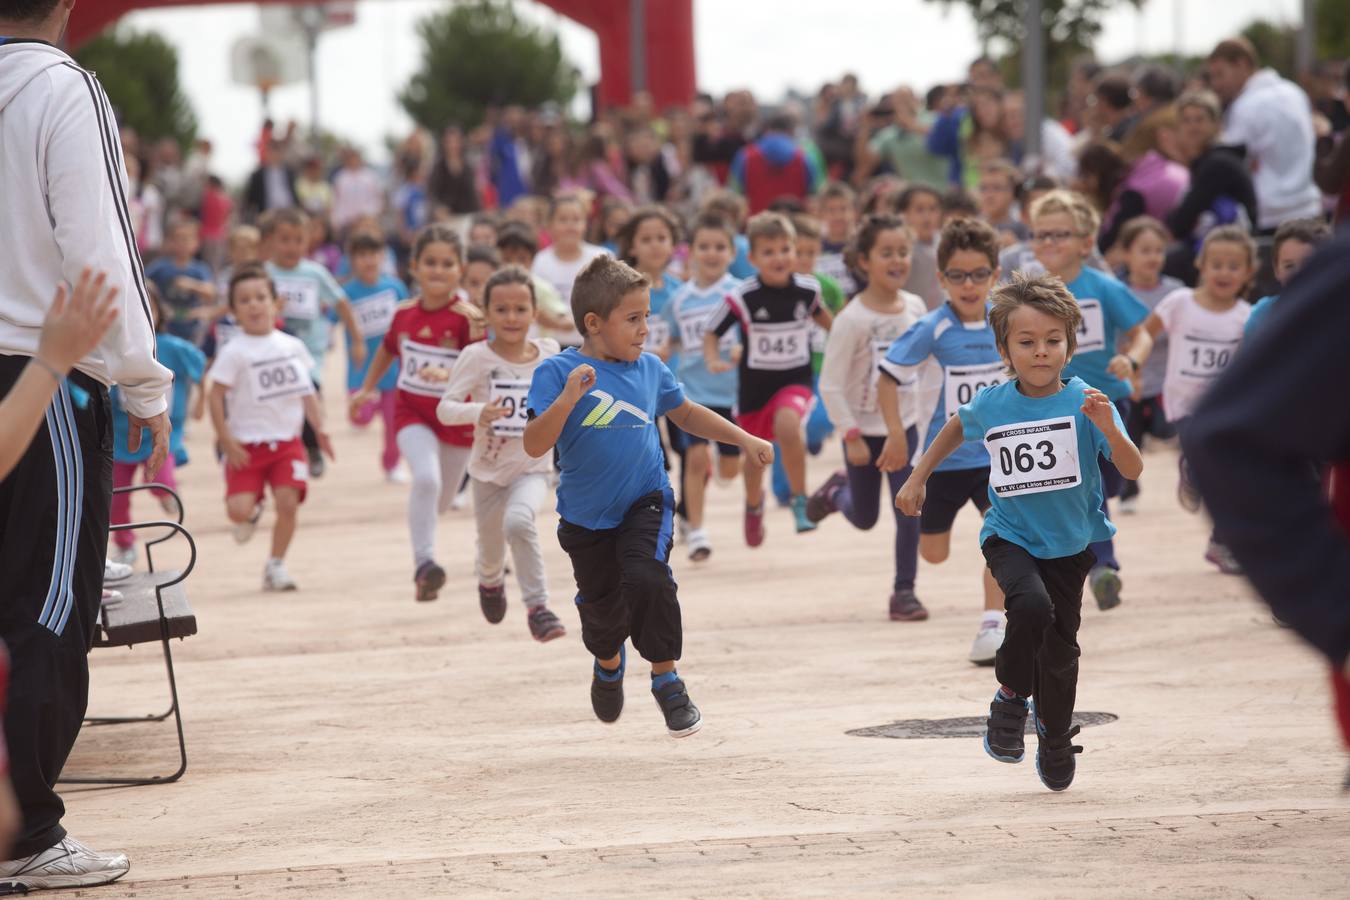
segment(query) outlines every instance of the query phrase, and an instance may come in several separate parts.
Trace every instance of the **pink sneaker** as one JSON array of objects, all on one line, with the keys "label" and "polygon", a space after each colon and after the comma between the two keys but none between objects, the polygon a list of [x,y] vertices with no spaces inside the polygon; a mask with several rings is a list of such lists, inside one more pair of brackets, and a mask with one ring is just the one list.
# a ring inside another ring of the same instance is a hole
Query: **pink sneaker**
[{"label": "pink sneaker", "polygon": [[747,506],[745,511],[744,528],[745,539],[748,546],[754,548],[758,547],[763,543],[765,535],[764,518],[764,505],[762,501],[758,507]]}]

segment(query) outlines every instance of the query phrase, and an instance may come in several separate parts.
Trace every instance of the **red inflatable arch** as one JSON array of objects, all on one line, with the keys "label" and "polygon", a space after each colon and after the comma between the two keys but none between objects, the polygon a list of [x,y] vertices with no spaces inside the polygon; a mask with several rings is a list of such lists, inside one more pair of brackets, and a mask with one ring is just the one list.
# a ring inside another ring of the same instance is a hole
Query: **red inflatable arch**
[{"label": "red inflatable arch", "polygon": [[[692,0],[642,0],[646,85],[658,109],[690,103],[695,91],[695,73]],[[628,104],[632,96],[632,0],[544,0],[549,7],[597,33],[600,52],[601,74],[597,102],[603,107]],[[233,1],[229,0],[88,0],[75,5],[67,35],[69,46],[77,47],[128,12],[140,9],[175,6],[196,6]],[[303,0],[261,0],[261,2],[307,2]]]}]

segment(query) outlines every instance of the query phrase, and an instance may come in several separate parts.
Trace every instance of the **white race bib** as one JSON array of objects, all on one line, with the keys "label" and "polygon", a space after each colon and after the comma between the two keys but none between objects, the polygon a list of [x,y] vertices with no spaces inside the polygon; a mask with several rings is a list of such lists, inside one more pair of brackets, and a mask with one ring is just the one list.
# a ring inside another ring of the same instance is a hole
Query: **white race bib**
[{"label": "white race bib", "polygon": [[[876,388],[877,381],[880,376],[880,367],[894,341],[879,339],[874,337],[872,341],[870,363],[870,368],[865,380],[864,390],[861,404],[861,412],[868,414],[875,412],[878,407],[878,394]],[[906,388],[913,387],[914,380],[912,377],[901,384]]]},{"label": "white race bib", "polygon": [[663,317],[656,315],[650,315],[647,321],[648,333],[644,342],[644,351],[656,353],[670,341],[671,331],[669,325]]},{"label": "white race bib", "polygon": [[[678,323],[681,338],[682,352],[691,352],[701,354],[703,341],[711,326],[713,314],[721,307],[715,306],[706,306],[681,312]],[[729,331],[719,340],[719,347],[725,351],[735,346],[738,341],[733,329]]]},{"label": "white race bib", "polygon": [[944,368],[944,396],[946,415],[949,418],[957,414],[960,407],[971,402],[978,392],[986,387],[1004,383],[1006,379],[1004,364],[1000,362],[975,365],[952,366]]},{"label": "white race bib", "polygon": [[352,304],[359,332],[363,338],[381,337],[388,331],[397,310],[398,303],[397,294],[392,290],[386,290],[357,301]]},{"label": "white race bib", "polygon": [[422,374],[428,369],[442,369],[448,374],[461,351],[415,342],[405,337],[400,343],[400,372],[397,384],[399,389],[419,396],[442,397],[448,380],[429,379]]},{"label": "white race bib", "polygon": [[254,401],[260,404],[283,398],[307,395],[313,392],[313,387],[308,371],[300,359],[293,355],[251,363],[248,377]]},{"label": "white race bib", "polygon": [[1082,482],[1075,418],[1070,416],[1031,422],[999,426],[986,432],[984,442],[991,460],[990,485],[998,497],[1008,497],[1074,488]]},{"label": "white race bib", "polygon": [[828,339],[828,330],[813,322],[810,333],[810,344],[812,353],[824,353]]},{"label": "white race bib", "polygon": [[1216,338],[1183,333],[1176,337],[1171,353],[1176,354],[1179,362],[1175,367],[1175,375],[1183,380],[1200,385],[1207,385],[1227,367],[1241,342],[1241,338]]},{"label": "white race bib", "polygon": [[277,293],[283,304],[283,316],[288,319],[305,320],[314,320],[320,317],[322,311],[320,301],[319,285],[315,280],[298,278],[279,278],[274,281]]},{"label": "white race bib", "polygon": [[809,365],[811,356],[810,331],[811,322],[807,319],[794,322],[754,324],[751,329],[748,352],[748,366],[752,369],[776,371],[788,370]]},{"label": "white race bib", "polygon": [[499,379],[494,377],[489,379],[489,404],[506,406],[508,412],[505,417],[495,420],[492,424],[492,435],[499,437],[522,437],[527,423],[527,398],[531,382],[528,378],[521,380],[505,378]]},{"label": "white race bib", "polygon": [[1100,301],[1095,299],[1084,299],[1078,301],[1082,316],[1082,321],[1078,333],[1075,353],[1078,354],[1106,349],[1106,335],[1104,317]]}]

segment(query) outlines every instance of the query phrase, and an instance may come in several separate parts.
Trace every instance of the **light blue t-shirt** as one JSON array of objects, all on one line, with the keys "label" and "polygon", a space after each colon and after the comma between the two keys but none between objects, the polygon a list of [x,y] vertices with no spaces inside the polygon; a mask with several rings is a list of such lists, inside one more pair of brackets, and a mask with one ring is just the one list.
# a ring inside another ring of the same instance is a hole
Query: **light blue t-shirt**
[{"label": "light blue t-shirt", "polygon": [[292,269],[284,269],[270,262],[266,264],[266,268],[276,287],[278,297],[282,305],[282,315],[286,330],[301,339],[317,364],[311,375],[317,383],[320,379],[323,358],[329,348],[330,324],[327,314],[345,295],[335,278],[320,263],[305,259]]},{"label": "light blue t-shirt", "polygon": [[[1025,548],[1034,558],[1051,559],[1075,555],[1094,542],[1109,540],[1116,530],[1100,509],[1104,497],[1097,455],[1110,459],[1111,451],[1103,433],[1080,411],[1088,385],[1082,378],[1070,377],[1059,393],[1035,400],[1020,393],[1015,379],[983,391],[959,410],[966,441],[983,441],[991,461],[989,495],[992,504],[980,534],[981,545],[993,535]],[[1111,413],[1118,430],[1125,428],[1114,406]]]},{"label": "light blue t-shirt", "polygon": [[596,371],[596,382],[569,415],[558,440],[560,480],[557,492],[557,511],[565,521],[594,531],[617,527],[634,504],[645,495],[668,488],[669,484],[655,419],[685,403],[684,392],[669,370],[655,354],[644,353],[633,363],[609,362],[583,355],[577,348],[569,348],[541,362],[534,372],[527,399],[529,413],[535,418],[547,410],[562,392],[569,374],[581,364],[590,364]]},{"label": "light blue t-shirt", "polygon": [[[993,331],[986,319],[978,323],[963,323],[948,302],[921,318],[892,344],[881,364],[882,372],[901,384],[903,379],[898,367],[918,366],[932,356],[942,368],[943,380],[923,445],[925,450],[931,445],[951,415],[985,388],[1006,381],[1005,367],[997,350]],[[967,442],[942,462],[935,471],[950,471],[983,468],[989,465],[988,455],[981,443]]]},{"label": "light blue t-shirt", "polygon": [[[170,448],[176,465],[185,465],[190,460],[183,442],[191,387],[201,382],[206,366],[206,358],[203,352],[188,341],[167,333],[156,334],[156,354],[159,362],[174,374],[173,386],[169,412],[171,425]],[[114,435],[114,461],[120,463],[140,463],[148,459],[154,448],[149,429],[142,429],[142,440],[139,450],[133,453],[126,449],[130,425],[118,388],[114,387],[111,393],[112,420]]]},{"label": "light blue t-shirt", "polygon": [[[353,313],[365,339],[367,354],[365,364],[358,368],[352,365],[350,356],[351,338],[347,334],[346,341],[348,353],[348,389],[354,391],[361,387],[398,305],[409,298],[409,292],[401,280],[382,274],[373,285],[352,279],[342,286],[352,305]],[[396,389],[400,365],[396,360],[377,386],[381,392]]]},{"label": "light blue t-shirt", "polygon": [[1263,326],[1264,322],[1273,311],[1273,306],[1279,300],[1279,295],[1270,295],[1260,299],[1253,306],[1244,327],[1244,340],[1249,339]]},{"label": "light blue t-shirt", "polygon": [[[736,405],[738,372],[734,366],[731,371],[715,374],[708,371],[704,361],[702,343],[711,317],[725,302],[726,298],[741,281],[729,273],[705,289],[700,290],[693,280],[684,283],[674,294],[667,307],[667,315],[681,348],[675,372],[691,401],[708,407],[731,408]],[[729,352],[738,342],[736,335],[729,331],[721,340],[722,357],[729,360]]]},{"label": "light blue t-shirt", "polygon": [[[661,283],[652,285],[649,290],[650,304],[650,313],[648,321],[649,332],[646,350],[651,351],[658,349],[661,344],[674,336],[674,325],[666,315],[666,310],[671,298],[683,282],[668,273],[663,273]],[[673,355],[667,364],[674,372],[679,360]]]},{"label": "light blue t-shirt", "polygon": [[738,279],[742,280],[757,275],[757,270],[749,261],[750,243],[748,237],[742,234],[736,234],[733,238],[733,245],[735,252],[734,258],[729,268],[729,273]]},{"label": "light blue t-shirt", "polygon": [[1083,321],[1078,333],[1077,346],[1064,374],[1079,377],[1108,396],[1114,402],[1128,397],[1133,389],[1131,383],[1108,373],[1107,368],[1111,359],[1118,355],[1117,345],[1121,334],[1142,323],[1150,311],[1123,282],[1104,272],[1084,266],[1079,276],[1066,287],[1078,302],[1083,314]]}]

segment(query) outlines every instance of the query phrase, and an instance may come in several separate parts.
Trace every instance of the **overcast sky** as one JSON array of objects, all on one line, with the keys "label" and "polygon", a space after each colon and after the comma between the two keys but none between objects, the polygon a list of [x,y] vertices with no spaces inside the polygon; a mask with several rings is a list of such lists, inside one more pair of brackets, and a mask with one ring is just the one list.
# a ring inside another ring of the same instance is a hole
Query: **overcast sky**
[{"label": "overcast sky", "polygon": [[[922,90],[935,83],[957,79],[978,50],[973,22],[961,3],[946,12],[941,4],[912,0],[695,0],[696,60],[699,87],[717,93],[744,86],[765,97],[776,98],[789,86],[809,91],[849,70],[858,73],[865,89],[873,92],[908,83]],[[418,66],[421,51],[414,24],[421,18],[448,5],[446,0],[361,0],[355,25],[323,36],[318,55],[320,118],[323,126],[365,147],[379,161],[385,135],[406,133],[412,125],[397,103],[396,93]],[[252,143],[262,116],[258,91],[231,82],[229,50],[236,38],[257,32],[259,13],[253,4],[229,4],[198,8],[171,8],[130,14],[124,21],[136,29],[158,31],[179,49],[182,78],[199,118],[202,134],[215,144],[216,169],[229,180],[241,179],[254,166]],[[1300,0],[1147,0],[1141,13],[1124,3],[1108,17],[1097,55],[1108,62],[1140,52],[1203,51],[1260,15],[1290,24],[1298,20]],[[524,13],[559,30],[566,55],[590,82],[599,76],[598,50],[594,34],[531,0],[515,0]],[[302,84],[275,89],[271,109],[276,118],[308,120],[308,86]]]}]

